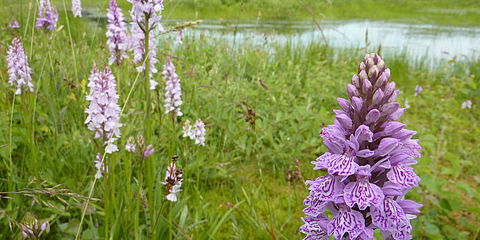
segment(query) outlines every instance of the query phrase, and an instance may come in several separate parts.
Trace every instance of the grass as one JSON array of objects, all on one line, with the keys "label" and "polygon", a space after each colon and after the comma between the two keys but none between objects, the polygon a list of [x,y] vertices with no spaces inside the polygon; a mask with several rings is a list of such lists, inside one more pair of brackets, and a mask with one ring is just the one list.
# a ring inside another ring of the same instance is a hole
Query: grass
[{"label": "grass", "polygon": [[[269,20],[311,20],[313,13],[318,20],[328,20],[335,19],[339,20],[366,19],[382,21],[389,21],[424,24],[435,24],[451,26],[479,26],[480,10],[480,3],[475,0],[460,0],[456,1],[444,0],[264,0],[260,1],[256,0],[180,0],[178,1],[166,1],[165,17],[170,18],[203,19],[235,19],[250,20],[254,19]],[[103,12],[108,6],[108,1],[87,0],[81,1],[87,8],[97,8]],[[124,0],[118,1],[121,7],[128,9],[131,4]],[[52,0],[61,4],[63,0]],[[311,14],[306,13],[306,7],[310,10]]]},{"label": "grass", "polygon": [[[301,180],[286,181],[287,171],[296,169],[295,159],[299,161],[299,170],[306,180],[322,175],[309,162],[326,151],[318,134],[322,127],[333,122],[337,97],[345,97],[345,87],[367,49],[331,49],[319,44],[303,47],[284,45],[266,47],[247,43],[239,49],[219,40],[186,38],[182,46],[174,46],[170,38],[164,37],[159,44],[160,52],[174,55],[178,73],[182,81],[184,114],[174,128],[163,112],[163,90],[153,93],[152,134],[151,142],[156,150],[152,157],[156,182],[153,192],[156,208],[151,208],[143,176],[145,164],[137,155],[126,152],[123,148],[128,138],[143,134],[144,110],[143,85],[133,86],[137,73],[129,61],[112,69],[119,82],[120,106],[127,106],[120,120],[124,125],[119,143],[123,150],[113,155],[108,179],[99,179],[83,221],[82,239],[110,238],[115,239],[149,239],[152,228],[151,215],[162,206],[163,185],[158,182],[163,180],[167,164],[173,155],[179,155],[179,164],[184,170],[184,185],[178,202],[165,204],[156,229],[157,239],[297,239],[303,236],[298,231],[303,213],[303,200],[309,192]],[[0,239],[20,238],[21,234],[15,223],[29,224],[36,219],[49,221],[50,227],[43,237],[47,239],[71,239],[75,236],[95,172],[93,161],[100,147],[84,124],[88,77],[93,64],[102,67],[107,65],[109,54],[106,45],[105,29],[83,19],[75,19],[68,13],[69,25],[62,10],[59,30],[48,34],[32,28],[34,19],[24,7],[21,30],[5,30],[0,33],[0,85],[0,119],[3,123],[0,128],[0,191],[13,193],[0,193]],[[419,62],[413,63],[403,54],[384,59],[392,71],[392,78],[402,92],[399,100],[403,105],[407,99],[411,106],[402,119],[410,129],[417,131],[424,153],[415,169],[422,180],[419,187],[412,190],[407,197],[425,204],[421,215],[413,221],[414,239],[478,239],[480,226],[478,161],[479,149],[480,60],[476,59],[443,63],[433,70]],[[8,85],[5,58],[7,47],[14,36],[21,37],[34,74],[35,93],[13,98],[13,89]],[[207,125],[206,147],[199,147],[181,136],[181,124],[186,120],[192,121],[201,117]],[[256,112],[255,130],[245,119],[248,107]],[[473,101],[473,109],[461,109],[459,104],[468,99]],[[425,88],[420,96],[413,97],[413,89],[417,84]],[[13,176],[9,174],[10,148],[12,152]],[[132,167],[132,178],[128,181],[128,167]],[[127,94],[133,89],[131,99],[126,103]],[[154,76],[162,85],[161,73]],[[10,18],[3,18],[1,25],[6,25]],[[160,64],[166,57],[160,54]],[[10,10],[1,8],[2,14]]]}]

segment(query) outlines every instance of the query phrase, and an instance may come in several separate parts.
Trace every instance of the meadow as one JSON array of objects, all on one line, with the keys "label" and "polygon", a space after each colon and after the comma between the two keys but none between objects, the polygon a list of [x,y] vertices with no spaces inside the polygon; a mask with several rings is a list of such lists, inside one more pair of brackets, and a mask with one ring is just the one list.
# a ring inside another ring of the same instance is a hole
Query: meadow
[{"label": "meadow", "polygon": [[[304,47],[287,44],[271,44],[267,46],[246,42],[239,47],[222,40],[199,37],[184,37],[182,45],[174,43],[176,33],[159,35],[157,73],[153,78],[160,83],[156,90],[150,92],[150,136],[144,137],[146,94],[143,74],[137,72],[130,56],[123,64],[111,66],[118,87],[121,129],[121,137],[116,141],[120,150],[108,156],[108,174],[95,181],[95,156],[104,148],[85,124],[89,76],[94,63],[100,70],[107,66],[110,55],[107,45],[106,26],[84,18],[73,18],[68,2],[65,9],[61,1],[53,1],[60,15],[55,31],[45,31],[35,28],[35,5],[18,5],[18,12],[1,6],[0,33],[0,122],[0,239],[21,239],[21,225],[30,226],[35,222],[49,222],[41,239],[135,239],[300,239],[305,236],[297,230],[303,223],[303,201],[309,192],[303,181],[320,176],[310,163],[327,150],[318,134],[322,128],[334,122],[338,96],[346,98],[345,86],[350,81],[365,53],[373,51],[367,48],[337,49],[318,43]],[[398,100],[402,106],[410,105],[401,120],[410,128],[418,132],[416,136],[423,148],[422,156],[414,167],[421,180],[420,185],[409,192],[407,197],[423,204],[422,213],[412,221],[414,239],[480,239],[480,181],[478,159],[480,152],[480,58],[454,58],[430,68],[420,59],[413,60],[400,53],[384,59],[401,93]],[[295,1],[285,1],[278,13],[255,1],[189,1],[181,1],[176,8],[169,0],[164,11],[172,18],[197,19],[211,17],[256,19],[259,9],[267,9],[260,15],[266,19],[280,19],[282,9],[296,12],[290,17],[309,18],[298,5],[291,10]],[[8,83],[6,56],[8,47],[15,36],[21,39],[33,73],[34,92],[14,96],[15,88]],[[175,63],[182,86],[182,115],[174,122],[164,110],[164,81],[160,70],[168,57]],[[352,1],[339,1],[339,5],[351,10],[345,18],[406,19],[410,8],[427,5],[426,1],[413,1],[392,15],[388,14],[389,4],[381,5],[377,16],[372,1],[363,0],[367,11],[352,7]],[[456,7],[473,10],[459,17],[454,13],[430,12],[418,21],[457,25],[478,25],[478,7],[471,1],[462,1]],[[178,156],[178,166],[183,169],[183,186],[176,202],[166,202],[163,182],[167,168],[173,156]],[[182,128],[185,121],[195,122],[200,117],[206,124],[205,146],[198,145],[183,136]],[[152,143],[155,152],[146,158],[124,149],[131,137],[137,142],[142,134],[145,142],[136,145],[139,150]],[[342,18],[342,8],[324,7],[329,1],[314,4],[314,9],[324,13],[324,18]],[[18,29],[7,28],[13,16],[22,24]],[[119,1],[127,18],[131,3]],[[461,103],[467,100],[473,101],[472,109],[461,109]],[[414,87],[420,84],[424,90],[414,97]],[[107,4],[103,7],[90,0],[84,2],[106,10]],[[438,0],[438,9],[447,2]]]}]

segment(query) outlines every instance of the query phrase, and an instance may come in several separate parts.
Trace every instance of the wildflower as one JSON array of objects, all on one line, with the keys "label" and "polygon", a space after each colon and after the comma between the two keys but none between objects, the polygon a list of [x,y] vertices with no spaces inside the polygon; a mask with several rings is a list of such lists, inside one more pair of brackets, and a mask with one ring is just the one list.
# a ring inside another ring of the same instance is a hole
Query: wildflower
[{"label": "wildflower", "polygon": [[109,153],[119,150],[113,142],[120,136],[120,128],[123,124],[119,123],[120,112],[120,108],[117,103],[119,96],[117,96],[115,79],[110,69],[108,68],[101,72],[94,67],[89,78],[88,88],[90,88],[90,92],[86,99],[91,102],[89,106],[85,111],[88,115],[85,121],[89,130],[95,131],[95,138],[103,138],[106,146],[106,152]]},{"label": "wildflower", "polygon": [[81,5],[81,0],[72,0],[72,11],[74,16],[77,17],[82,17],[81,10],[82,12]]},{"label": "wildflower", "polygon": [[12,20],[8,27],[12,29],[20,28],[20,25],[18,21],[14,18],[13,20],[12,18]]},{"label": "wildflower", "polygon": [[194,138],[193,131],[192,127],[189,120],[186,120],[183,127],[183,137],[188,137],[192,139]]},{"label": "wildflower", "polygon": [[103,157],[99,152],[96,157],[97,160],[95,162],[95,167],[97,170],[96,175],[95,173],[95,178],[98,179],[102,178],[104,174],[104,172],[108,172],[108,170],[104,163],[103,159],[102,159]]},{"label": "wildflower", "polygon": [[55,29],[58,19],[58,14],[53,8],[50,3],[50,0],[41,0],[40,2],[40,6],[37,20],[36,25],[37,28],[42,29],[47,29],[51,31]]},{"label": "wildflower", "polygon": [[33,221],[27,224],[23,224],[19,223],[18,225],[21,231],[21,233],[24,239],[30,238],[35,239],[40,239],[40,238],[44,232],[49,226],[49,225],[48,221],[45,221],[40,224],[39,224],[38,220],[34,218]]},{"label": "wildflower", "polygon": [[127,57],[126,52],[128,45],[128,40],[126,32],[126,28],[122,11],[118,6],[116,0],[111,0],[109,10],[107,14],[108,25],[106,35],[108,39],[107,44],[111,53],[111,56],[109,60],[110,65],[115,62],[119,64]]},{"label": "wildflower", "polygon": [[175,119],[178,116],[182,116],[183,114],[181,111],[180,107],[183,103],[181,98],[182,94],[180,80],[176,72],[176,68],[168,57],[164,66],[163,74],[166,81],[165,91],[165,105],[166,113],[172,113]]},{"label": "wildflower", "polygon": [[[139,26],[134,24],[132,28],[132,32],[131,41],[134,57],[133,61],[137,64],[142,64],[135,69],[139,72],[145,71],[144,57],[146,53],[145,52],[145,35]],[[151,90],[155,90],[158,82],[152,79],[153,75],[158,72],[158,71],[155,65],[158,61],[156,57],[156,50],[157,48],[154,42],[154,37],[151,33],[149,36],[149,57],[146,62],[149,64],[149,68],[150,88]]]},{"label": "wildflower", "polygon": [[205,125],[201,119],[197,119],[193,130],[193,139],[195,140],[195,144],[203,146],[205,145],[205,133],[206,135]]},{"label": "wildflower", "polygon": [[[138,73],[145,71],[145,67],[144,62],[149,65],[149,70],[150,86],[151,90],[155,90],[155,88],[158,83],[151,78],[157,71],[155,65],[158,61],[156,58],[156,47],[154,37],[155,32],[164,30],[160,23],[162,15],[161,15],[164,8],[163,4],[163,0],[127,0],[132,3],[132,9],[130,12],[133,22],[132,33],[132,41],[131,39],[134,55],[134,62],[137,64],[141,64],[137,69]],[[146,36],[147,31],[149,36],[148,43],[149,49],[147,58],[145,48]],[[146,57],[148,60],[144,61]]]},{"label": "wildflower", "polygon": [[461,104],[461,108],[464,109],[468,109],[472,108],[472,102],[471,100],[467,100],[465,101]]},{"label": "wildflower", "polygon": [[415,88],[415,92],[414,96],[416,96],[420,95],[420,94],[423,90],[424,89],[420,86],[418,84]]},{"label": "wildflower", "polygon": [[134,139],[131,135],[128,140],[126,145],[125,146],[126,151],[131,152],[136,152],[136,145],[134,141]]},{"label": "wildflower", "polygon": [[173,202],[177,201],[177,193],[181,191],[182,191],[181,187],[183,179],[182,176],[182,171],[181,169],[177,169],[176,163],[178,156],[173,156],[172,161],[167,168],[166,173],[165,181],[161,182],[161,184],[166,185],[166,199]]},{"label": "wildflower", "polygon": [[205,145],[205,133],[206,135],[205,125],[201,119],[197,119],[194,126],[193,127],[190,125],[190,121],[187,120],[184,124],[183,129],[183,137],[188,137],[192,140],[195,140],[195,144],[203,146]]},{"label": "wildflower", "polygon": [[[314,169],[326,169],[328,174],[305,182],[309,185],[310,195],[304,200],[306,217],[302,219],[306,222],[299,230],[307,235],[306,239],[329,239],[330,235],[337,239],[374,239],[372,232],[379,228],[386,239],[411,239],[411,230],[410,219],[414,218],[414,214],[420,213],[419,208],[423,205],[404,199],[404,195],[412,188],[418,185],[420,179],[410,166],[417,163],[414,159],[420,157],[421,146],[411,138],[416,132],[404,129],[405,125],[398,121],[405,110],[395,101],[399,93],[395,88],[395,83],[390,81],[390,71],[378,54],[367,54],[359,66],[357,74],[352,77],[352,84],[347,85],[348,100],[341,98],[337,99],[342,110],[334,110],[336,117],[334,124],[323,128],[321,135],[329,151],[313,161]],[[330,220],[325,213],[328,208],[332,216]]]},{"label": "wildflower", "polygon": [[34,92],[31,76],[32,71],[28,63],[28,59],[25,53],[21,42],[19,38],[14,38],[7,52],[7,59],[8,73],[9,77],[8,82],[12,85],[16,86],[17,89],[15,93],[16,95],[21,94],[23,88],[31,92]]},{"label": "wildflower", "polygon": [[143,153],[143,157],[144,159],[148,157],[153,154],[155,149],[153,148],[151,144],[147,146]]}]

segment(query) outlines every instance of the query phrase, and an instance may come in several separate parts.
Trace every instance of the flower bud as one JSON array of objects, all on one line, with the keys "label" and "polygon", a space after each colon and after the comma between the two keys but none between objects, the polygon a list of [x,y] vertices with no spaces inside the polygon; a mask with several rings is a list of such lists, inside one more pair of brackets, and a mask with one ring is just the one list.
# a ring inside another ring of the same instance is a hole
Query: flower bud
[{"label": "flower bud", "polygon": [[352,83],[355,87],[360,88],[360,81],[359,76],[355,74],[355,75],[352,76]]},{"label": "flower bud", "polygon": [[368,94],[371,90],[372,89],[372,85],[370,81],[367,79],[365,79],[362,86],[362,91],[364,94]]},{"label": "flower bud", "polygon": [[350,84],[348,84],[347,87],[347,93],[351,99],[353,96],[357,96],[358,97],[360,95],[357,89],[354,85]]},{"label": "flower bud", "polygon": [[382,139],[377,149],[376,151],[375,149],[375,155],[378,156],[384,156],[388,154],[394,150],[399,144],[399,140],[394,138],[385,138],[383,139]]},{"label": "flower bud", "polygon": [[381,89],[377,89],[377,90],[374,94],[372,100],[373,105],[376,105],[381,104],[384,97],[384,94],[382,90]]},{"label": "flower bud", "polygon": [[345,112],[349,112],[350,110],[350,102],[347,100],[343,98],[337,98],[337,101],[339,105]]},{"label": "flower bud", "polygon": [[379,110],[375,109],[371,109],[373,110],[370,110],[366,116],[366,121],[363,123],[367,125],[371,123],[375,122],[379,119],[381,114]]}]

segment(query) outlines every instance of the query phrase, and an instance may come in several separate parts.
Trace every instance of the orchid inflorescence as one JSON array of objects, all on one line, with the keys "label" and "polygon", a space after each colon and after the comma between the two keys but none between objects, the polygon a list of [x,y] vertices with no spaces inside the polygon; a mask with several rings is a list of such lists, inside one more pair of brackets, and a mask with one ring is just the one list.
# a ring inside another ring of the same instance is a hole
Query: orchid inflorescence
[{"label": "orchid inflorescence", "polygon": [[22,91],[22,88],[31,92],[34,92],[33,85],[31,75],[32,71],[28,63],[28,59],[25,53],[22,43],[19,38],[14,38],[7,52],[7,61],[8,73],[9,77],[8,79],[8,83],[16,87],[15,95],[19,95]]},{"label": "orchid inflorescence", "polygon": [[128,40],[124,18],[121,8],[118,7],[116,0],[110,0],[109,10],[107,14],[108,26],[106,35],[108,39],[107,44],[111,53],[111,56],[109,60],[110,65],[116,62],[118,64],[122,63],[123,59],[127,58],[126,52],[128,47]]},{"label": "orchid inflorescence", "polygon": [[175,120],[178,116],[182,116],[183,114],[181,111],[180,107],[182,104],[182,94],[181,85],[179,77],[176,73],[176,69],[172,62],[170,58],[167,59],[162,72],[165,80],[166,80],[165,89],[165,103],[164,105],[166,110],[165,111],[166,114],[171,114]]},{"label": "orchid inflorescence", "polygon": [[[304,203],[307,207],[303,210],[308,216],[303,218],[305,224],[299,230],[307,235],[305,239],[330,239],[329,235],[337,239],[374,239],[373,230],[379,229],[386,239],[411,239],[411,230],[410,219],[414,218],[422,205],[404,198],[405,194],[419,183],[420,179],[409,166],[418,163],[413,158],[419,158],[421,146],[411,138],[416,132],[404,128],[404,124],[398,122],[405,110],[395,101],[399,93],[395,88],[395,83],[390,81],[390,70],[379,55],[372,53],[365,56],[347,89],[349,100],[338,98],[341,110],[334,110],[336,117],[335,123],[324,128],[320,134],[329,151],[312,162],[317,170],[326,169],[329,174],[305,182],[309,186],[310,194]],[[326,213],[327,208],[333,217],[328,217]]]},{"label": "orchid inflorescence", "polygon": [[200,119],[197,119],[194,126],[192,127],[189,120],[186,120],[183,127],[183,137],[188,137],[192,140],[194,140],[197,145],[205,146],[205,139],[206,131],[204,122]]},{"label": "orchid inflorescence", "polygon": [[40,29],[46,29],[52,31],[55,29],[58,19],[58,14],[55,10],[51,5],[50,0],[40,0],[39,6],[38,19],[37,17],[36,27]]},{"label": "orchid inflorescence", "polygon": [[166,185],[166,199],[173,202],[177,201],[177,193],[181,191],[182,191],[181,187],[183,179],[182,176],[183,172],[182,169],[178,169],[176,164],[177,162],[178,156],[174,156],[172,159],[171,163],[167,167],[165,179],[161,184]]},{"label": "orchid inflorescence", "polygon": [[[134,56],[133,61],[141,66],[136,67],[138,72],[142,72],[146,70],[145,64],[148,64],[149,68],[148,75],[150,79],[150,89],[155,90],[158,83],[152,79],[153,74],[157,73],[158,71],[155,65],[158,61],[156,57],[156,49],[155,38],[154,36],[157,31],[161,31],[163,28],[160,23],[162,12],[164,8],[163,4],[163,0],[127,0],[132,3],[132,9],[130,13],[133,21],[132,26],[132,33],[131,40]],[[145,40],[148,34],[148,54],[146,51]]]},{"label": "orchid inflorescence", "polygon": [[72,0],[72,11],[74,16],[77,17],[82,17],[82,15],[81,10],[82,12],[81,4],[81,0]]}]

